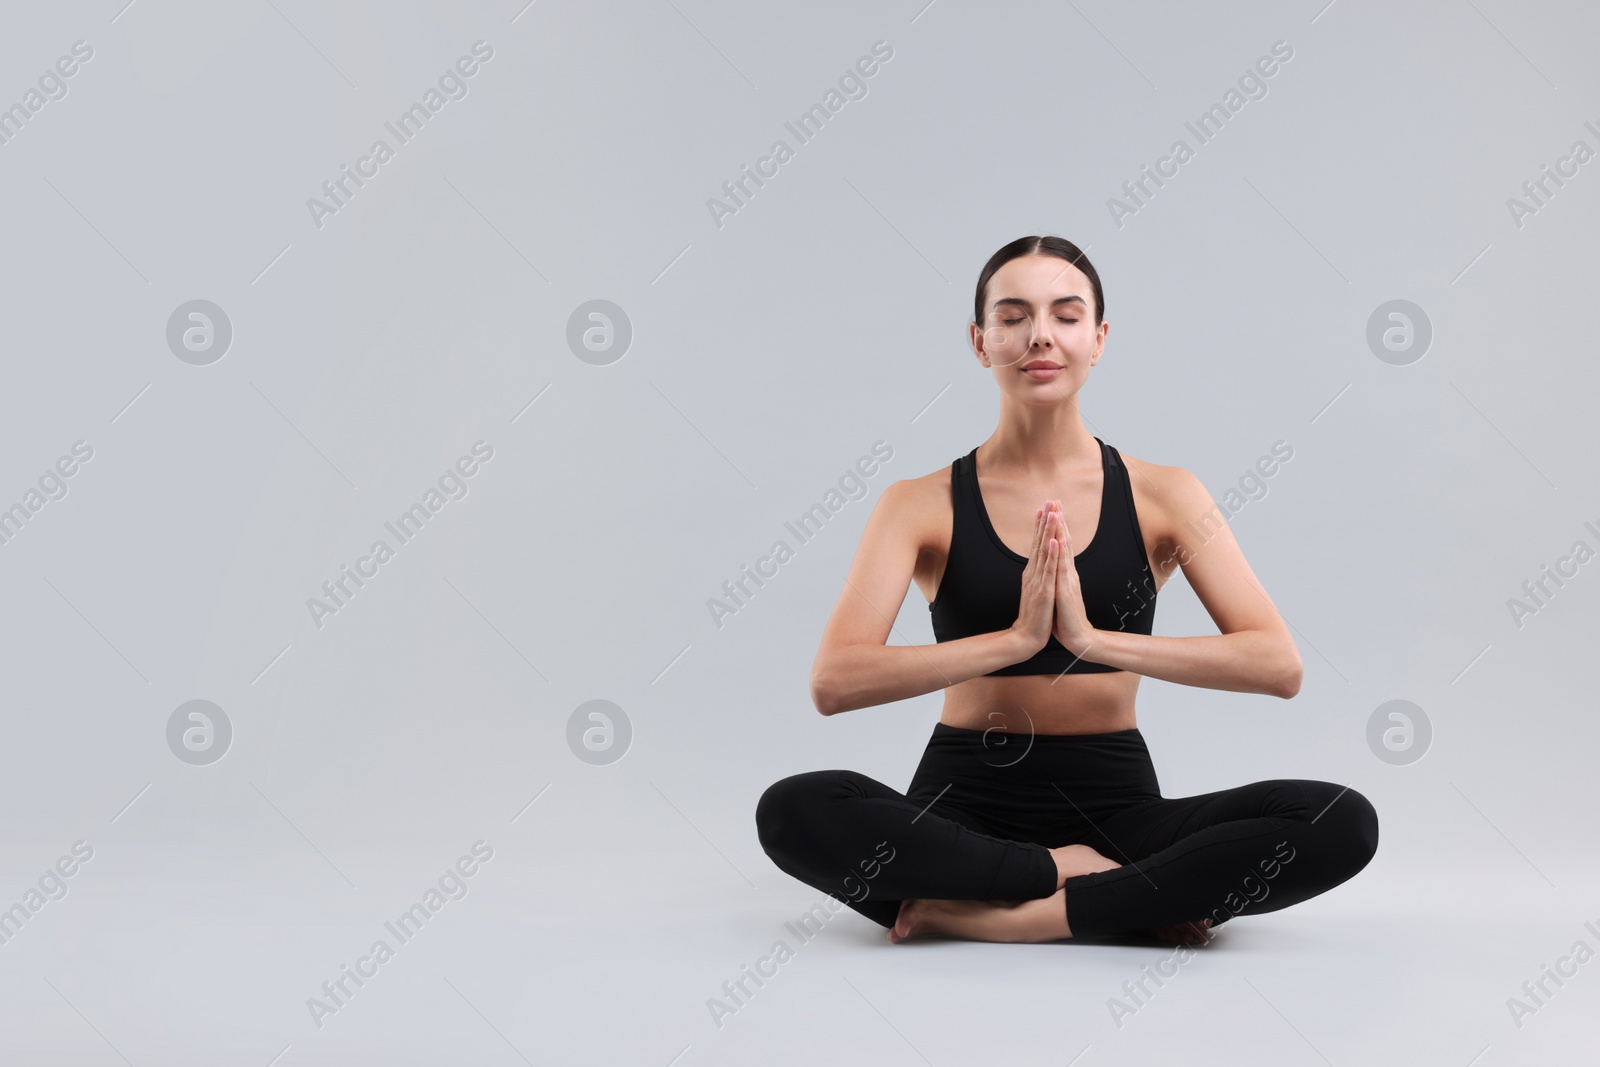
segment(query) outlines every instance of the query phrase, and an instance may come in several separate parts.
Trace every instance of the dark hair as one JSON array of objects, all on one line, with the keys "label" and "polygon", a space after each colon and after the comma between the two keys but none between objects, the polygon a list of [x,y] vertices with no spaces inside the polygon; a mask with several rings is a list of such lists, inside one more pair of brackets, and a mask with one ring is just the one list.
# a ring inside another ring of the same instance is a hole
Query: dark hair
[{"label": "dark hair", "polygon": [[1073,243],[1057,236],[1034,236],[1021,237],[1000,248],[986,263],[979,276],[975,296],[975,309],[974,322],[982,326],[987,285],[998,269],[1011,260],[1029,254],[1050,255],[1064,259],[1082,271],[1090,280],[1095,300],[1095,322],[1097,327],[1103,322],[1105,305],[1101,281],[1095,268],[1081,250]]}]

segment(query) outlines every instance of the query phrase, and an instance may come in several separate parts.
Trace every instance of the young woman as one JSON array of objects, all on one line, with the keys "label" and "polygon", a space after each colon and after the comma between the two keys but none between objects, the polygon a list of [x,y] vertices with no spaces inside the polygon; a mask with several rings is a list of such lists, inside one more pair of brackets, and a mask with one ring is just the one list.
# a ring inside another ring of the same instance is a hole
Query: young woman
[{"label": "young woman", "polygon": [[[842,768],[796,774],[769,786],[755,811],[760,843],[777,867],[888,928],[891,942],[927,933],[1009,943],[1136,933],[1194,944],[1232,916],[1278,910],[1326,891],[1360,872],[1376,851],[1379,821],[1370,802],[1354,789],[1311,779],[1271,779],[1191,797],[1164,798],[1136,719],[1134,698],[1142,675],[1186,685],[1291,698],[1299,689],[1303,666],[1291,636],[1201,482],[1186,469],[1126,457],[1084,427],[1079,397],[1109,333],[1101,279],[1077,246],[1060,238],[1031,236],[1001,247],[979,274],[970,339],[977,361],[992,372],[1001,394],[1000,423],[988,439],[941,471],[888,485],[871,515],[814,663],[810,695],[821,714],[830,715],[944,690],[943,711],[906,793]],[[1218,635],[1167,638],[1151,634],[1157,592],[1179,566],[1220,630]],[[887,646],[891,625],[913,579],[929,599],[935,645]]]}]

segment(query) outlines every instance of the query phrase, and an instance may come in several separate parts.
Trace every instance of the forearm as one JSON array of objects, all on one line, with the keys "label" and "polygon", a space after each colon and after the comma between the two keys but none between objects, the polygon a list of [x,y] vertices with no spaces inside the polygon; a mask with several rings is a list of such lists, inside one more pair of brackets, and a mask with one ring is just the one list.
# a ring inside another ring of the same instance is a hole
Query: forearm
[{"label": "forearm", "polygon": [[813,702],[822,714],[829,715],[909,698],[949,687],[1027,658],[1031,653],[1022,647],[1017,634],[1009,629],[926,645],[896,646],[877,644],[850,645],[832,650],[814,666],[810,687]]},{"label": "forearm", "polygon": [[1080,658],[1174,683],[1221,690],[1291,697],[1298,691],[1303,665],[1292,641],[1282,634],[1261,630],[1243,630],[1227,634],[1186,637],[1170,637],[1097,629],[1087,647],[1079,652]]}]

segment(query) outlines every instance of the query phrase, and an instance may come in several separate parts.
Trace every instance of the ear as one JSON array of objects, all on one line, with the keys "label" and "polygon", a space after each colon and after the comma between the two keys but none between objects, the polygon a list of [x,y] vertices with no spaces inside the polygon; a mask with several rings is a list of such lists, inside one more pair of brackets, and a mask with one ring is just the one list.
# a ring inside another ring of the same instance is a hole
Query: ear
[{"label": "ear", "polygon": [[975,354],[982,365],[987,368],[991,365],[985,349],[985,340],[981,327],[976,323],[971,323],[969,327],[969,340]]}]

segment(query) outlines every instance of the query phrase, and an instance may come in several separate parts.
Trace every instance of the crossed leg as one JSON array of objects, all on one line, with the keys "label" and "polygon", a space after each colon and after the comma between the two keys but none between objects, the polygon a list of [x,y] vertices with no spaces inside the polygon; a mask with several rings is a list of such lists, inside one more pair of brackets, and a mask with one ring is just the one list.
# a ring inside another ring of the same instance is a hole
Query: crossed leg
[{"label": "crossed leg", "polygon": [[1122,867],[1065,881],[1065,903],[1076,936],[1101,936],[1137,930],[1150,925],[1209,920],[1217,926],[1240,914],[1257,914],[1283,909],[1332,889],[1361,871],[1375,854],[1379,836],[1377,813],[1366,797],[1350,787],[1309,779],[1274,779],[1183,798],[1160,798],[1127,808],[1099,824],[1096,837],[1105,844],[1107,856],[1124,861]]},{"label": "crossed leg", "polygon": [[1038,843],[1002,839],[988,833],[977,819],[942,802],[919,802],[859,772],[838,769],[799,773],[777,781],[764,792],[756,808],[757,831],[764,851],[782,871],[833,896],[884,927],[894,927],[902,900],[924,898],[955,900],[1028,900],[1051,897],[1061,885],[1051,851]]},{"label": "crossed leg", "polygon": [[1326,782],[1298,779],[1264,781],[1187,798],[1158,798],[1126,808],[1096,825],[1086,846],[1100,857],[995,837],[976,818],[938,803],[924,805],[856,771],[830,770],[792,775],[768,788],[757,807],[757,824],[763,848],[782,871],[840,897],[856,911],[891,929],[895,941],[924,932],[996,941],[1038,941],[1144,932],[1168,939],[1193,940],[1204,930],[1238,914],[1276,911],[1339,885],[1364,867],[1377,848],[1377,814],[1361,793]]},{"label": "crossed leg", "polygon": [[1062,890],[1048,901],[1011,902],[959,901],[915,901],[902,910],[896,941],[925,931],[982,940],[1041,941],[1139,932],[1191,943],[1209,938],[1209,930],[1239,914],[1275,911],[1316,896],[1349,879],[1371,860],[1378,842],[1377,814],[1364,796],[1350,788],[1314,780],[1281,778],[1184,798],[1159,798],[1124,809],[1095,827],[1094,846],[1128,861],[1064,880]]}]

